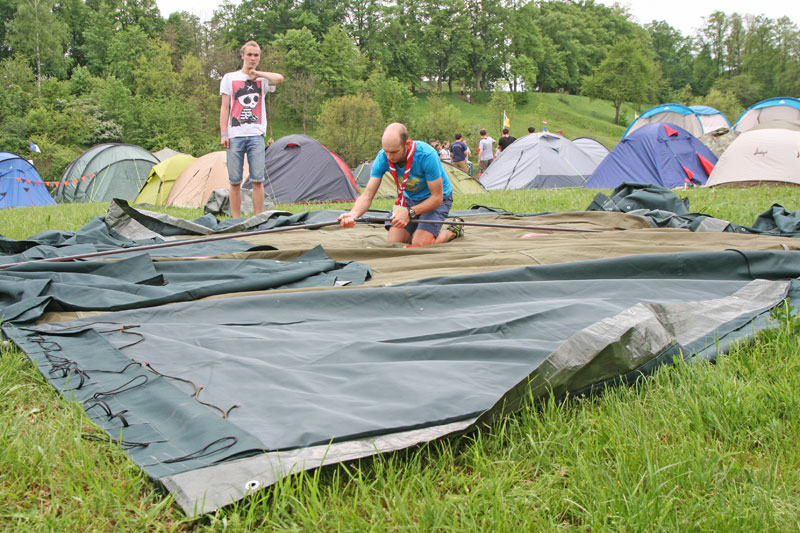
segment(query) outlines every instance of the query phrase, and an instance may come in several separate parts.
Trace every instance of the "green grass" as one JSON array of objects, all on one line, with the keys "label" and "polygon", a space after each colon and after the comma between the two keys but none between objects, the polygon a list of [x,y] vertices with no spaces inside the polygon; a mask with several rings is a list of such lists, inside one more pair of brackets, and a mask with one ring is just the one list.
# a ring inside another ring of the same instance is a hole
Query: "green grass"
[{"label": "green grass", "polygon": [[[635,386],[610,389],[600,397],[556,403],[552,400],[527,405],[520,412],[462,438],[435,442],[411,450],[297,475],[217,513],[194,520],[186,519],[168,496],[158,495],[148,481],[116,446],[84,438],[99,433],[78,406],[60,398],[21,352],[10,345],[0,349],[0,528],[10,531],[244,531],[248,530],[335,531],[541,531],[548,530],[605,531],[796,531],[800,526],[800,368],[800,322],[781,310],[773,314],[776,328],[735,349],[713,365],[703,363],[665,368]],[[747,226],[774,202],[792,211],[800,208],[800,188],[764,188],[756,189],[699,189],[686,191],[694,209]],[[75,229],[106,210],[103,204],[5,211],[0,221],[0,233],[20,239],[46,229]],[[485,196],[458,198],[456,209],[477,203],[527,212],[585,209],[596,190],[495,192]],[[296,212],[310,209],[302,206],[280,206]],[[186,217],[199,216],[199,210],[183,212]]]}]

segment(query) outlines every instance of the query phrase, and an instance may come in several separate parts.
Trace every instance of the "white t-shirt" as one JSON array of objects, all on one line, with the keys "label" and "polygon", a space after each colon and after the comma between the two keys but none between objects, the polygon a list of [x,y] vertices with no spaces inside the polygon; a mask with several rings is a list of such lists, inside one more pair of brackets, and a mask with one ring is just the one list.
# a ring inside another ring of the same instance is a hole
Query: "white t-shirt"
[{"label": "white t-shirt", "polygon": [[253,80],[239,70],[225,74],[220,83],[220,94],[229,94],[231,103],[227,131],[229,138],[260,135],[265,137],[267,124],[265,97],[267,91],[274,92],[276,87],[270,85],[266,79],[260,78]]},{"label": "white t-shirt", "polygon": [[492,150],[492,146],[495,141],[492,137],[487,136],[486,138],[482,138],[479,142],[479,147],[481,151],[480,156],[481,161],[487,160],[491,160],[493,157]]}]

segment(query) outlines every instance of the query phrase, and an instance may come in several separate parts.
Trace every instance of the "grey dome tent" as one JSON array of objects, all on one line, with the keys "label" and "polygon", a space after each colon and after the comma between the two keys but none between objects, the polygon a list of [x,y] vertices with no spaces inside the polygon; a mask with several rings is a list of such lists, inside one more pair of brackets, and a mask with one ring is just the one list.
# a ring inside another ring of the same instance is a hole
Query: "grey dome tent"
[{"label": "grey dome tent", "polygon": [[117,198],[131,201],[135,200],[146,181],[152,167],[160,162],[150,151],[136,145],[115,143],[95,145],[71,162],[64,171],[55,191],[55,199],[59,202],[102,202]]},{"label": "grey dome tent", "polygon": [[550,133],[544,132],[532,134],[519,138],[498,155],[481,177],[480,183],[488,190],[540,188],[581,187],[598,165],[595,160],[583,150],[564,137]]},{"label": "grey dome tent", "polygon": [[[265,195],[276,204],[283,203],[351,201],[357,197],[359,191],[350,169],[339,156],[325,148],[319,141],[301,134],[293,134],[279,139],[267,149],[265,161],[266,171],[264,187]],[[243,188],[253,188],[249,181],[244,183]]]},{"label": "grey dome tent", "polygon": [[580,137],[572,140],[572,143],[580,148],[585,152],[599,165],[602,161],[611,151],[601,142],[591,137]]}]

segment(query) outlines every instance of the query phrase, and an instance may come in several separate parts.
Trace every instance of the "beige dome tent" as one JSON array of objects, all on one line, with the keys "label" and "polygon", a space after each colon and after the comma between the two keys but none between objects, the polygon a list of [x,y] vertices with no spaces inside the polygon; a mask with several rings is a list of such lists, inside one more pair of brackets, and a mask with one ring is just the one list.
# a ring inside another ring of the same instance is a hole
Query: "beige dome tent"
[{"label": "beige dome tent", "polygon": [[[197,208],[205,205],[212,191],[219,189],[225,189],[229,188],[228,176],[226,160],[226,151],[222,150],[199,157],[181,172],[174,184],[167,199],[166,206]],[[247,176],[249,172],[247,161],[245,158],[243,175]]]},{"label": "beige dome tent", "polygon": [[724,185],[753,185],[772,182],[792,183],[800,185],[800,132],[783,129],[762,129],[747,131],[738,136],[719,159],[706,184],[707,186]]}]

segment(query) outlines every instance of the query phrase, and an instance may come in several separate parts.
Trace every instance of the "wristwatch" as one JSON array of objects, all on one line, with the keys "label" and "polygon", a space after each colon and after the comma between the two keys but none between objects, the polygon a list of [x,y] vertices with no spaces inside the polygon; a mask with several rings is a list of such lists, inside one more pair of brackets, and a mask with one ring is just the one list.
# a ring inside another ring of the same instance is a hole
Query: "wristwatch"
[{"label": "wristwatch", "polygon": [[417,215],[414,209],[412,208],[408,208],[408,214],[410,219],[412,219],[416,218]]}]

